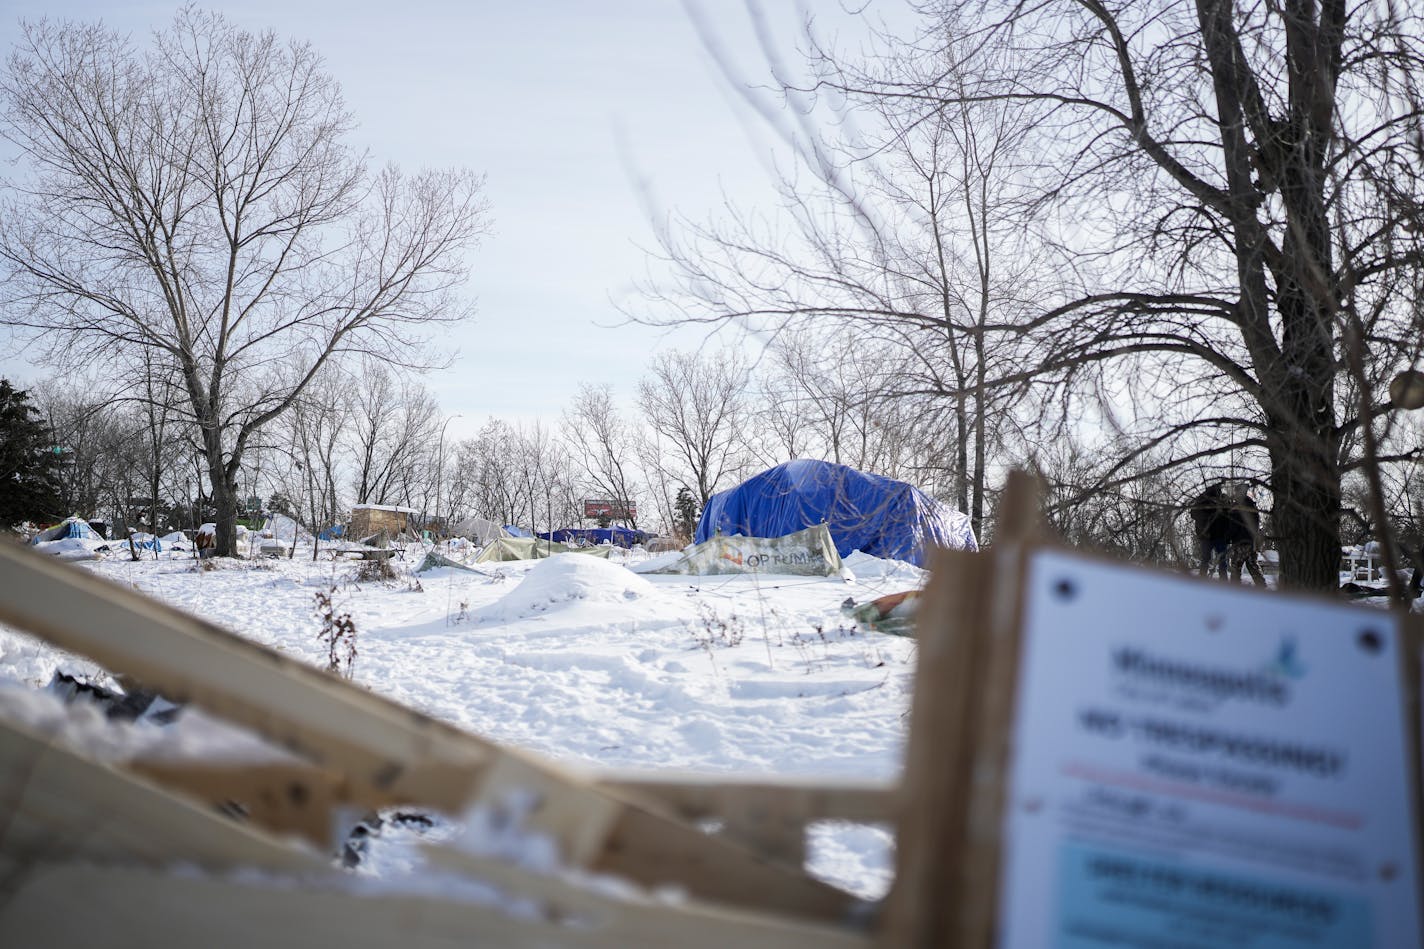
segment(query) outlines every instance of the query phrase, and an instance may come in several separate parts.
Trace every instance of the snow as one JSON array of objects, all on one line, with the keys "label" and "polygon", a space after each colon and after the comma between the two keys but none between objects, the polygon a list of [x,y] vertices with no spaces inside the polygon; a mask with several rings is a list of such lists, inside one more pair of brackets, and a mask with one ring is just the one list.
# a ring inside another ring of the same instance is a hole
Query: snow
[{"label": "snow", "polygon": [[371,504],[353,504],[351,510],[364,510],[414,514],[418,513],[415,509],[402,506]]},{"label": "snow", "polygon": [[[208,618],[243,636],[318,667],[325,665],[313,595],[333,589],[336,611],[350,613],[358,632],[357,684],[469,731],[551,757],[579,769],[669,769],[707,773],[894,779],[900,766],[915,657],[914,641],[855,630],[839,611],[847,596],[859,602],[921,585],[926,574],[911,565],[852,554],[853,579],[764,575],[708,577],[636,574],[621,562],[565,553],[545,560],[482,565],[476,573],[447,568],[412,574],[425,552],[415,545],[394,561],[398,578],[383,583],[361,580],[353,563],[313,559],[305,543],[291,560],[211,560],[203,571],[183,552],[133,561],[125,555],[76,565]],[[884,894],[892,869],[888,828],[824,822],[810,833],[811,872],[868,898]],[[0,678],[43,687],[56,668],[112,686],[104,670],[0,626]],[[171,739],[178,751],[250,756],[231,735],[220,738],[204,723]],[[453,546],[442,551],[454,560],[470,551]]]},{"label": "snow", "polygon": [[109,542],[98,540],[88,540],[80,538],[65,538],[58,540],[37,542],[32,545],[35,550],[69,561],[90,560],[97,558],[100,554],[109,550]]}]

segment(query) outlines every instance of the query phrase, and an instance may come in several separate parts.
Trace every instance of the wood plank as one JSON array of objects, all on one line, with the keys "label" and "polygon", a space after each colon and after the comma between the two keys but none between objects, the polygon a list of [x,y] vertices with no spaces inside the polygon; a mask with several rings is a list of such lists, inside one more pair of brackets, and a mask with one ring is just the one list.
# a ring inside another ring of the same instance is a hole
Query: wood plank
[{"label": "wood plank", "polygon": [[[619,814],[601,856],[589,869],[625,877],[650,888],[672,881],[683,885],[700,898],[754,909],[795,914],[841,922],[852,919],[863,907],[853,896],[777,861],[757,854],[735,841],[709,835],[693,827],[643,810],[629,808]],[[705,841],[717,841],[721,846],[707,847]]]},{"label": "wood plank", "polygon": [[217,869],[242,866],[302,874],[326,874],[330,864],[323,854],[286,845],[252,830],[200,804],[172,794],[117,767],[96,763],[28,728],[0,720],[0,850],[11,867],[56,860],[117,860],[158,864],[183,863]]},{"label": "wood plank", "polygon": [[676,946],[680,949],[753,949],[758,946],[773,949],[852,947],[870,948],[870,938],[863,929],[794,920],[781,915],[729,909],[684,898],[667,902],[624,886],[576,884],[561,877],[535,874],[505,862],[444,847],[425,848],[434,866],[494,884],[512,894],[537,900],[550,920],[572,922],[586,928],[618,932],[629,946]]},{"label": "wood plank", "polygon": [[894,786],[887,782],[861,782],[799,778],[733,779],[703,775],[667,775],[655,772],[598,775],[599,785],[652,797],[664,803],[678,816],[687,820],[719,819],[724,823],[721,832],[760,855],[797,868],[804,864],[806,825],[812,821],[834,819],[867,822],[889,822],[892,818]]},{"label": "wood plank", "polygon": [[985,949],[992,943],[1006,762],[1017,675],[1020,600],[1027,544],[1038,531],[1038,492],[1035,480],[1020,472],[1012,472],[1000,506],[999,530],[992,548],[982,554],[938,551],[917,619],[918,662],[897,834],[896,877],[888,898],[878,945],[890,947]]},{"label": "wood plank", "polygon": [[870,823],[892,821],[898,784],[894,782],[832,778],[772,776],[744,779],[722,775],[652,771],[625,771],[621,772],[599,772],[592,777],[596,785],[654,798],[665,803],[678,815],[692,819],[722,816],[731,801],[742,806],[765,806],[803,824],[819,820],[841,820]]},{"label": "wood plank", "polygon": [[350,775],[353,796],[371,788],[377,799],[393,797],[453,810],[468,801],[490,752],[471,736],[211,624],[88,572],[10,543],[0,543],[0,621],[38,634],[57,646],[89,658],[115,673],[125,673],[176,701],[192,702],[326,766]]},{"label": "wood plank", "polygon": [[968,781],[974,751],[971,707],[977,699],[976,683],[985,658],[976,631],[982,618],[983,594],[993,582],[992,559],[986,554],[937,550],[916,620],[918,659],[897,825],[896,877],[888,897],[879,945],[887,947],[936,947],[954,945],[942,936],[956,928],[962,894],[958,862],[964,851],[969,790]]},{"label": "wood plank", "polygon": [[343,776],[302,762],[276,763],[217,762],[157,759],[138,759],[124,763],[124,770],[141,776],[169,790],[230,813],[239,813],[242,820],[277,836],[297,835],[324,851],[333,851],[342,842],[335,837],[341,831],[333,817],[336,804],[353,799]]},{"label": "wood plank", "polygon": [[[42,949],[87,945],[97,940],[116,949],[251,949],[309,949],[313,946],[339,946],[345,949],[463,949],[472,945],[527,949],[661,949],[672,946],[713,949],[861,949],[869,944],[864,936],[831,928],[653,904],[641,905],[594,898],[587,911],[559,920],[543,917],[538,904],[490,905],[505,898],[498,890],[450,884],[448,892],[418,895],[362,887],[360,894],[344,888],[310,887],[288,878],[228,880],[191,874],[171,875],[130,867],[34,864],[12,880],[0,908],[0,944]],[[76,893],[84,894],[84,912],[74,912]]]}]

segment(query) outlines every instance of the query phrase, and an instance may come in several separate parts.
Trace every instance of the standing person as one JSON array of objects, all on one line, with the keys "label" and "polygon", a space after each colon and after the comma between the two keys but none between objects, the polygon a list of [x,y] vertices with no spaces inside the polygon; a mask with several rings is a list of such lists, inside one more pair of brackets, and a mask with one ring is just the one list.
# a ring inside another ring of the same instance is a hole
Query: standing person
[{"label": "standing person", "polygon": [[1229,541],[1228,501],[1220,483],[1209,485],[1193,502],[1190,509],[1198,542],[1200,562],[1199,574],[1203,576],[1215,569],[1223,580],[1227,577]]},{"label": "standing person", "polygon": [[1261,539],[1259,510],[1247,487],[1244,483],[1237,490],[1227,515],[1229,534],[1229,557],[1231,580],[1241,583],[1243,566],[1247,569],[1255,585],[1264,586],[1266,581],[1256,558]]}]

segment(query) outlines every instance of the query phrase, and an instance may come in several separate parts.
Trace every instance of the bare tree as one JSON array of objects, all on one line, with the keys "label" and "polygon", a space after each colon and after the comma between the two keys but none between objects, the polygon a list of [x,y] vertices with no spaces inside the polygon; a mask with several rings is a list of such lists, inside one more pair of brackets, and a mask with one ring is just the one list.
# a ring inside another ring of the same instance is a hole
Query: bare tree
[{"label": "bare tree", "polygon": [[[1250,455],[1271,487],[1284,583],[1301,587],[1333,587],[1337,581],[1342,473],[1358,463],[1346,444],[1366,416],[1385,406],[1351,385],[1344,356],[1347,326],[1368,351],[1366,362],[1378,378],[1417,353],[1420,319],[1417,290],[1399,278],[1424,262],[1424,190],[1418,170],[1424,141],[1416,80],[1424,55],[1421,12],[1387,0],[1262,3],[1209,0],[1132,4],[1061,0],[1029,5],[1003,1],[980,5],[928,4],[934,25],[926,40],[941,67],[926,81],[903,81],[862,70],[846,70],[830,81],[848,95],[895,99],[931,114],[986,102],[1029,105],[1043,116],[1026,145],[1037,160],[1034,209],[1044,243],[1061,247],[1064,280],[1023,329],[1041,347],[1025,374],[1116,412],[1135,441],[1101,477],[1108,489],[1156,469]],[[1137,458],[1167,456],[1144,470]]]},{"label": "bare tree", "polygon": [[[145,51],[102,25],[44,21],[25,25],[0,87],[5,137],[18,149],[28,175],[9,184],[9,198],[0,210],[0,259],[9,270],[0,297],[6,320],[52,356],[145,350],[179,377],[200,442],[216,512],[218,552],[234,553],[237,483],[244,453],[258,431],[290,408],[323,367],[353,352],[379,349],[384,358],[419,364],[421,332],[433,322],[460,319],[467,311],[451,295],[466,273],[465,253],[484,228],[481,181],[468,171],[426,171],[410,178],[390,167],[372,176],[344,139],[353,124],[336,84],[311,46],[240,30],[220,16],[185,8]],[[281,371],[295,357],[307,370],[292,381]]]},{"label": "bare tree", "polygon": [[[939,456],[935,474],[948,476],[954,501],[982,531],[990,446],[999,423],[1023,395],[1022,385],[995,383],[1021,366],[1026,350],[1015,327],[1025,317],[1046,263],[1013,216],[1023,190],[1018,152],[1036,120],[1032,110],[989,103],[967,104],[932,111],[893,96],[852,95],[817,129],[783,119],[787,115],[825,115],[820,103],[785,84],[786,110],[754,97],[753,101],[786,137],[798,164],[777,179],[781,210],[771,221],[729,205],[721,220],[701,224],[683,216],[660,234],[673,279],[650,291],[652,322],[738,321],[764,332],[826,342],[836,333],[849,334],[830,345],[852,354],[873,352],[896,365],[863,394],[861,421],[874,417],[869,404],[901,400],[920,423],[915,437]],[[824,451],[835,461],[844,449],[870,468],[884,466],[889,459],[866,456],[871,432],[832,429]],[[885,76],[903,84],[930,74],[928,65],[904,56],[898,47],[873,61]],[[819,50],[812,61],[819,71],[836,74],[836,57]],[[837,404],[823,397],[811,404],[827,409]],[[853,416],[838,414],[826,422],[849,423]],[[780,63],[772,59],[773,75],[785,75]],[[841,437],[863,441],[859,451]]]},{"label": "bare tree", "polygon": [[313,535],[313,559],[317,558],[321,531],[339,521],[341,508],[339,486],[341,478],[342,436],[347,431],[352,409],[348,397],[353,383],[341,372],[329,368],[317,376],[277,424],[286,431],[290,467],[282,491],[291,500],[294,518],[304,523]]},{"label": "bare tree", "polygon": [[649,373],[638,384],[638,401],[649,428],[664,451],[660,452],[676,475],[676,480],[692,489],[703,506],[726,478],[740,471],[745,462],[744,447],[751,415],[748,399],[748,371],[738,350],[730,349],[706,357],[692,352],[668,351],[655,356]]},{"label": "bare tree", "polygon": [[441,422],[436,401],[419,382],[398,380],[389,368],[374,359],[364,360],[360,375],[352,384],[351,435],[350,450],[353,456],[356,503],[409,504],[433,471],[429,471]]},{"label": "bare tree", "polygon": [[466,503],[479,516],[507,525],[530,526],[548,524],[551,529],[572,524],[580,515],[576,487],[570,475],[571,459],[543,425],[538,423],[512,425],[500,419],[490,419],[475,438],[462,441],[456,449],[457,478],[463,482]]},{"label": "bare tree", "polygon": [[[565,411],[561,427],[563,436],[576,462],[581,466],[588,485],[597,494],[610,500],[623,511],[634,512],[638,489],[635,473],[636,455],[633,435],[613,404],[610,385],[581,384],[570,408]],[[627,517],[628,526],[636,530],[638,525],[636,517]]]}]

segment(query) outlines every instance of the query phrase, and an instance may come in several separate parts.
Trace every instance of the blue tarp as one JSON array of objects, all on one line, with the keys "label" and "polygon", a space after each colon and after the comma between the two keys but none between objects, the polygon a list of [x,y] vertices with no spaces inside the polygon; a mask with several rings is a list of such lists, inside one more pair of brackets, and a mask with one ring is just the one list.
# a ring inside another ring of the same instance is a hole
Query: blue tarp
[{"label": "blue tarp", "polygon": [[607,543],[624,548],[629,548],[644,541],[646,536],[643,532],[621,527],[576,529],[565,529],[535,534],[538,538],[575,546],[582,545],[595,545]]},{"label": "blue tarp", "polygon": [[30,542],[33,544],[64,539],[103,540],[86,521],[76,516],[72,516],[36,535]]},{"label": "blue tarp", "polygon": [[906,483],[829,462],[801,459],[781,464],[751,478],[736,487],[712,496],[704,509],[694,538],[700,543],[719,533],[776,538],[825,521],[842,558],[857,550],[879,557],[904,560],[923,567],[926,547],[933,545],[976,551],[977,543],[968,517]]},{"label": "blue tarp", "polygon": [[535,535],[529,530],[515,525],[504,525],[503,529],[509,536],[519,538],[531,538]]},{"label": "blue tarp", "polygon": [[320,540],[327,541],[344,538],[344,534],[345,526],[341,524],[336,524],[322,530],[317,534]]}]

